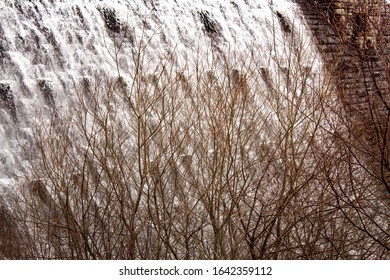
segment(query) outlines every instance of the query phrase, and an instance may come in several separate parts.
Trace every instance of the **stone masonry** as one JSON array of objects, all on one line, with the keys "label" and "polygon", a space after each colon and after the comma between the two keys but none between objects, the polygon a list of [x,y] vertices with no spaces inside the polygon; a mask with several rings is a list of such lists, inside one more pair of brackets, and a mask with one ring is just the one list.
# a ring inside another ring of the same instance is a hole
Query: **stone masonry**
[{"label": "stone masonry", "polygon": [[390,5],[384,0],[296,0],[301,8],[317,42],[318,47],[329,71],[335,79],[341,101],[345,107],[351,126],[361,145],[365,145],[366,154],[365,158],[371,165],[374,173],[385,186],[390,195],[390,86]]}]

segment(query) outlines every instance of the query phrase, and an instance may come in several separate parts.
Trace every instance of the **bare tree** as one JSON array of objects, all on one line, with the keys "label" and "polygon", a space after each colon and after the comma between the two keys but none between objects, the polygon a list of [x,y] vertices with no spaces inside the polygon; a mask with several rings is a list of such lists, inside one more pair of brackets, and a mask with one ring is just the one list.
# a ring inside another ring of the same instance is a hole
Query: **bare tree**
[{"label": "bare tree", "polygon": [[[126,78],[118,67],[118,77],[100,76],[81,80],[69,111],[38,120],[35,128],[29,170],[17,196],[11,202],[13,211],[11,219],[20,235],[20,255],[27,258],[88,259],[317,259],[389,258],[389,213],[386,198],[379,195],[377,177],[363,155],[369,151],[365,138],[357,138],[362,133],[351,119],[348,108],[341,105],[336,78],[315,54],[309,35],[281,13],[276,13],[272,28],[284,36],[281,42],[273,38],[268,49],[259,54],[257,45],[245,52],[232,50],[224,52],[211,48],[205,54],[200,51],[182,65],[179,55],[172,51],[164,54],[158,62],[149,61],[144,52],[149,38],[141,39],[133,56],[131,78]],[[117,38],[119,42],[112,58],[119,64],[121,38]],[[121,35],[124,41],[130,30],[125,29]],[[7,255],[11,259],[19,256]]]}]

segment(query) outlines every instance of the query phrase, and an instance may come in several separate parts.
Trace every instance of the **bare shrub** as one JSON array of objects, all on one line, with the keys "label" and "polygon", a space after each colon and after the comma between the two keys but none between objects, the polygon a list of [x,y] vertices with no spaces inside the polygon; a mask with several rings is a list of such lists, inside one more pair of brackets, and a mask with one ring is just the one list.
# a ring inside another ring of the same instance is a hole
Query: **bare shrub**
[{"label": "bare shrub", "polygon": [[120,76],[116,78],[99,76],[87,85],[81,82],[67,114],[58,114],[50,120],[41,120],[34,131],[34,156],[30,162],[30,169],[15,201],[13,218],[22,232],[22,239],[28,250],[27,258],[86,259],[328,259],[389,258],[388,220],[389,212],[384,200],[370,187],[375,184],[368,168],[354,154],[359,146],[349,141],[353,135],[344,107],[337,105],[338,99],[333,77],[327,74],[303,33],[291,24],[291,32],[285,32],[285,43],[271,46],[266,52],[275,56],[259,54],[255,45],[247,53],[210,51],[179,66],[177,56],[169,53],[156,63],[146,60],[141,43],[133,62],[131,78]]}]

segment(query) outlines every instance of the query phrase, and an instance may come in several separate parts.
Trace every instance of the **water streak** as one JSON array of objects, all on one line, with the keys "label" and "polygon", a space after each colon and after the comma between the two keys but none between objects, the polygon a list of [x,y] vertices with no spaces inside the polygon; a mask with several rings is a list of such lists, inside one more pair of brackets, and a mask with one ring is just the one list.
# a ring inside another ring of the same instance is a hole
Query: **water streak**
[{"label": "water streak", "polygon": [[[262,72],[269,73],[270,59],[283,52],[284,33],[293,32],[293,26],[300,26],[300,32],[305,32],[297,6],[290,0],[268,1],[243,0],[229,1],[221,0],[184,1],[166,0],[137,0],[99,1],[95,0],[61,1],[0,1],[0,32],[0,136],[1,140],[0,155],[0,185],[13,185],[26,164],[22,150],[31,140],[32,134],[31,130],[36,116],[49,116],[54,110],[56,114],[65,114],[73,95],[76,86],[90,77],[96,77],[103,73],[113,77],[121,76],[130,80],[134,71],[133,62],[141,43],[147,44],[146,55],[151,64],[159,62],[158,58],[173,52],[180,58],[175,60],[177,67],[183,66],[191,60],[195,54],[200,54],[205,61],[215,59],[210,50],[221,55],[234,51],[243,54],[254,49],[263,60],[257,64],[266,65]],[[273,51],[269,50],[273,44]]]}]

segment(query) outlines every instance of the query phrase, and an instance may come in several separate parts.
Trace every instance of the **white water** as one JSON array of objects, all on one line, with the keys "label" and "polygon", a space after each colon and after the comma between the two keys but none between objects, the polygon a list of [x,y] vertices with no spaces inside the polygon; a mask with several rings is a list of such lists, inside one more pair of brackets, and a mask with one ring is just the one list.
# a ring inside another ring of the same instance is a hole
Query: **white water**
[{"label": "white water", "polygon": [[[29,141],[35,116],[48,115],[48,111],[55,110],[60,114],[65,113],[75,87],[85,76],[97,76],[103,72],[113,77],[122,76],[130,80],[133,71],[132,64],[133,56],[137,51],[138,45],[131,42],[148,42],[145,52],[151,64],[157,63],[157,59],[173,51],[181,58],[174,62],[180,67],[192,59],[195,54],[201,54],[205,61],[211,60],[210,48],[220,53],[227,53],[232,50],[244,54],[250,49],[256,49],[263,60],[257,64],[272,67],[269,62],[272,57],[282,55],[284,38],[281,24],[277,21],[276,12],[281,14],[300,31],[304,29],[297,6],[290,0],[248,0],[244,1],[208,0],[197,1],[189,0],[137,0],[99,1],[95,0],[53,1],[24,1],[18,6],[12,1],[0,1],[0,84],[9,84],[13,95],[17,121],[13,120],[11,111],[0,105],[0,185],[12,186],[25,164],[21,146]],[[116,33],[108,30],[100,12],[101,9],[114,10],[122,29],[126,25],[130,36],[124,39]],[[50,84],[53,95],[54,105],[46,101],[39,82]],[[201,15],[206,15],[208,21],[214,23],[215,30],[207,30]],[[114,55],[119,42],[123,43],[118,54],[119,67],[115,62]]]}]

